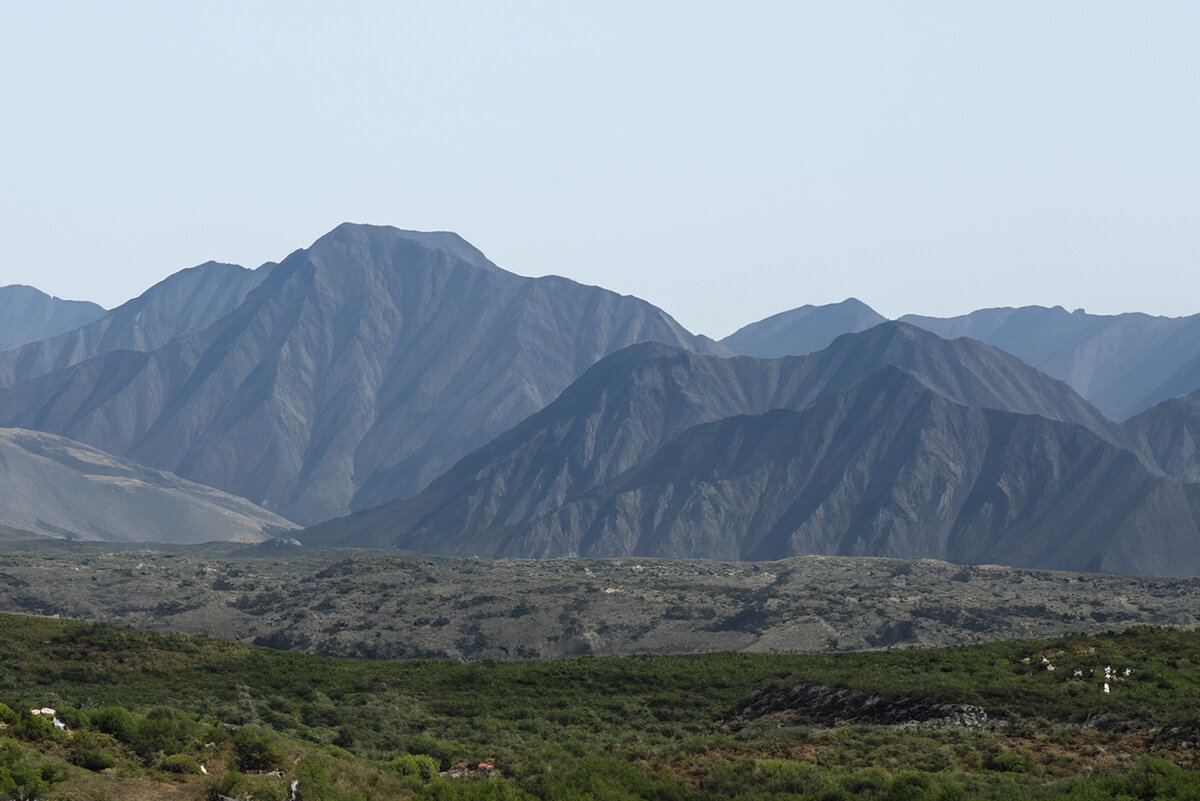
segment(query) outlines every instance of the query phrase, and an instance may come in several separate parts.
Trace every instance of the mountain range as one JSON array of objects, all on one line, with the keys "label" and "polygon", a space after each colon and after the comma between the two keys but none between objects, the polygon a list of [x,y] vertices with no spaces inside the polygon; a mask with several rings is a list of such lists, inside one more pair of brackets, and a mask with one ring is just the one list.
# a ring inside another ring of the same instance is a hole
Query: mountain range
[{"label": "mountain range", "polygon": [[774,360],[716,358],[656,345],[632,347],[601,362],[542,411],[462,461],[416,496],[311,528],[300,536],[313,544],[354,544],[486,557],[636,556],[767,560],[802,554],[870,555],[1165,575],[1193,574],[1200,566],[1197,488],[1158,470],[1151,457],[1122,446],[1133,438],[1067,388],[1002,351],[968,339],[946,340],[906,324],[886,323],[859,334],[843,336],[818,354]]},{"label": "mountain range", "polygon": [[[422,553],[487,556],[650,556],[760,560],[807,554],[887,556],[1162,575],[1200,575],[1200,343],[1196,318],[1102,317],[1055,308],[991,309],[952,319],[910,317],[891,323],[858,300],[791,310],[746,327],[719,343],[687,332],[665,312],[638,299],[556,277],[528,278],[504,271],[456,234],[345,224],[284,259],[253,270],[212,262],[176,274],[111,312],[94,307],[75,327],[40,336],[35,317],[11,318],[13,347],[0,352],[0,424],[21,433],[7,451],[20,476],[52,471],[21,486],[30,509],[56,503],[57,486],[96,486],[94,463],[118,463],[147,486],[201,486],[247,499],[238,526],[281,532],[293,521],[312,526],[297,536],[307,543],[384,547]],[[84,537],[194,541],[202,532],[126,523],[124,529],[87,525],[84,505],[63,506],[64,519],[38,528],[30,514],[0,524]],[[93,454],[81,462],[44,457],[51,452]],[[33,431],[56,443],[32,454]],[[213,524],[213,538],[240,536]]]},{"label": "mountain range", "polygon": [[[625,346],[650,339],[716,353],[721,346],[688,333],[664,312],[638,299],[554,277],[530,279],[501,270],[458,236],[345,224],[279,263],[251,272],[224,265],[206,265],[147,294],[90,327],[13,353],[10,383],[0,389],[0,420],[4,425],[49,431],[247,498],[290,519],[310,523],[416,491],[459,458],[544,405],[598,359]],[[182,304],[194,313],[176,314]]]},{"label": "mountain range", "polygon": [[53,335],[31,339],[24,346],[0,352],[0,387],[11,387],[114,351],[152,351],[179,337],[204,329],[241,304],[251,290],[264,280],[274,265],[269,264],[253,271],[234,265],[211,262],[173,274],[135,298],[78,326]]},{"label": "mountain range", "polygon": [[[1082,310],[1030,306],[1018,308],[984,309],[950,319],[907,314],[897,319],[948,338],[969,337],[1001,348],[1051,376],[1063,380],[1107,416],[1123,421],[1165,400],[1200,389],[1200,315],[1172,318],[1133,313],[1108,316],[1087,314]],[[855,298],[832,305],[801,307],[746,326],[721,342],[732,352],[752,356],[802,355],[821,349],[840,334],[856,332],[883,321],[883,317]]]}]

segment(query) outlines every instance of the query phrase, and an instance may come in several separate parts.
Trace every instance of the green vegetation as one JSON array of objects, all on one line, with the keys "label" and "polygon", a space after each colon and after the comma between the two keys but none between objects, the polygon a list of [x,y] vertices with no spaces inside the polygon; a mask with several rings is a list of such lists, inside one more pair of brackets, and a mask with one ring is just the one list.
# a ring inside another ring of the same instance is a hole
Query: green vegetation
[{"label": "green vegetation", "polygon": [[[300,654],[175,635],[157,635],[105,626],[0,615],[0,799],[217,798],[284,799],[295,780],[304,801],[366,799],[658,799],[665,801],[792,799],[1190,799],[1200,798],[1200,631],[1143,628],[1121,633],[929,650],[814,656],[722,654],[521,662],[369,661]],[[843,688],[905,703],[977,705],[1003,725],[961,728],[872,725],[867,717],[847,725],[814,728],[786,706],[740,715],[743,701],[765,688],[800,685]],[[1105,665],[1122,672],[1108,695],[1100,690]],[[30,709],[53,707],[67,731]]]}]

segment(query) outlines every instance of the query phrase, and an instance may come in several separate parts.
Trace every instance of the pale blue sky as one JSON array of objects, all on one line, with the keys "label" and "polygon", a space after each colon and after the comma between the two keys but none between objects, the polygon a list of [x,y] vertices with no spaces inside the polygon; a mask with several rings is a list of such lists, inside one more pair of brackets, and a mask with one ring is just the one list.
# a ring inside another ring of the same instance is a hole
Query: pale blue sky
[{"label": "pale blue sky", "polygon": [[504,268],[526,275],[558,274],[650,299],[694,330],[716,336],[785,308],[857,296],[885,313],[957,314],[984,305],[1057,304],[1106,313],[1132,309],[1174,315],[1200,312],[1200,3],[1195,0],[1006,0],[1002,2],[843,0],[820,2],[555,3],[233,2],[71,2],[0,0],[0,284],[29,283],[58,295],[116,305],[168,274],[211,258],[251,265],[279,259],[345,220],[460,232]]}]

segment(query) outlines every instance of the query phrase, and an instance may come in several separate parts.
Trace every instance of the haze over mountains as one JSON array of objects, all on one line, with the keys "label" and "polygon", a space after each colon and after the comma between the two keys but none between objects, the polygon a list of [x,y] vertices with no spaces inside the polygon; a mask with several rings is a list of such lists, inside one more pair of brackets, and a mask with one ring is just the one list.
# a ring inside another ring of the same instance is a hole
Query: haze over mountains
[{"label": "haze over mountains", "polygon": [[168,539],[177,543],[196,543],[214,540],[254,542],[286,534],[296,526],[242,498],[122,459],[79,443],[43,432],[0,428],[0,525],[57,538],[108,541],[139,541]]},{"label": "haze over mountains", "polygon": [[83,301],[69,301],[50,296],[32,287],[19,285],[0,286],[0,351],[50,337],[82,326],[104,315],[106,310],[96,304]]},{"label": "haze over mountains", "polygon": [[113,351],[149,351],[164,346],[173,339],[206,328],[242,303],[249,292],[265,279],[274,265],[269,264],[253,271],[234,265],[210,262],[173,274],[149,289],[140,296],[58,335],[48,335],[21,347],[0,353],[0,386],[12,386]]},{"label": "haze over mountains", "polygon": [[[898,319],[948,338],[969,337],[999,347],[1049,375],[1061,379],[1113,420],[1125,420],[1164,400],[1200,389],[1200,315],[1178,318],[1155,317],[1137,312],[1104,317],[1062,308],[1033,307],[982,309],[960,317],[946,318],[906,315]],[[884,320],[866,305],[852,298],[840,303],[817,307],[805,306],[746,326],[721,342],[734,353],[756,356],[803,355],[819,349],[839,334],[855,332]]]},{"label": "haze over mountains", "polygon": [[886,321],[884,317],[857,299],[851,298],[839,303],[820,306],[808,305],[777,314],[744,327],[722,340],[721,344],[733,353],[761,358],[775,358],[792,355],[804,355],[825,349],[841,334],[860,332]]},{"label": "haze over mountains", "polygon": [[[266,275],[235,273],[237,292],[226,292],[214,311],[233,305],[250,282],[258,283],[234,309],[203,329],[142,352],[91,347],[99,355],[0,390],[0,418],[4,424],[53,432],[246,497],[299,522],[313,522],[415,491],[460,457],[544,405],[597,359],[628,344],[653,339],[718,353],[720,347],[690,334],[660,310],[640,300],[558,278],[529,279],[503,271],[456,235],[407,232],[346,224],[271,268]],[[136,327],[125,321],[114,329],[128,341]],[[77,340],[104,341],[100,333],[80,333]],[[65,358],[38,356],[39,363],[61,364]],[[220,266],[211,264],[196,275],[203,279]],[[17,378],[28,353],[17,352]],[[175,304],[147,303],[157,309]]]},{"label": "haze over mountains", "polygon": [[[214,538],[242,537],[232,532],[321,523],[300,535],[306,542],[399,548],[424,553],[490,556],[650,556],[769,560],[810,553],[900,557],[1164,575],[1200,575],[1200,316],[1173,320],[1137,315],[1104,317],[1040,308],[983,310],[960,318],[888,322],[860,301],[791,310],[746,327],[719,343],[687,332],[665,312],[641,300],[555,277],[526,278],[502,270],[458,235],[346,224],[284,259],[253,270],[213,262],[176,274],[111,312],[91,308],[77,327],[37,338],[47,315],[16,315],[7,322],[19,347],[0,352],[0,425],[23,431],[4,453],[15,482],[0,485],[0,506],[20,483],[24,525],[44,533],[96,538],[192,541],[205,536],[197,526],[174,529],[159,512],[140,522],[89,523],[87,503],[59,505],[59,519],[34,514],[67,486],[84,498],[109,475],[96,464],[120,464],[123,485],[183,492],[238,518],[236,525],[209,523]],[[224,493],[249,499],[232,513]],[[37,301],[61,317],[69,307]],[[80,462],[47,454],[92,454]]]}]

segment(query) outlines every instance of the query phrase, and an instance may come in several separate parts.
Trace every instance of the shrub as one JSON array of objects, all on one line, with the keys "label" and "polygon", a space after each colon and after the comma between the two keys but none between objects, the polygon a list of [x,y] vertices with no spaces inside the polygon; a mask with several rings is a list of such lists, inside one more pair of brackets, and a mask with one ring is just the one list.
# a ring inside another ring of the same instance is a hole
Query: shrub
[{"label": "shrub", "polygon": [[1115,782],[1114,794],[1128,795],[1140,801],[1157,801],[1157,799],[1174,799],[1178,801],[1197,801],[1200,797],[1200,784],[1195,777],[1174,764],[1158,758],[1142,757],[1128,774]]},{"label": "shrub", "polygon": [[918,771],[901,771],[894,775],[893,779],[887,790],[885,798],[889,801],[923,801],[923,799],[932,799],[934,796],[931,790],[933,786],[933,781],[931,775]]},{"label": "shrub", "polygon": [[117,760],[111,752],[112,739],[105,735],[81,731],[74,734],[68,750],[68,760],[73,764],[91,771],[101,771],[114,766]]},{"label": "shrub", "polygon": [[411,776],[419,778],[423,783],[428,783],[438,776],[440,766],[438,761],[432,757],[422,754],[405,754],[398,757],[391,762],[391,767],[403,776]]},{"label": "shrub", "polygon": [[267,771],[273,769],[283,762],[284,755],[269,732],[256,726],[245,726],[240,728],[233,734],[232,743],[240,771]]},{"label": "shrub", "polygon": [[26,713],[19,714],[15,723],[11,724],[8,731],[19,739],[31,742],[42,742],[55,740],[61,737],[60,730],[55,727],[50,717]]},{"label": "shrub", "polygon": [[173,754],[163,758],[160,764],[161,769],[167,772],[178,774],[194,774],[199,772],[199,767],[197,762],[190,756],[186,754]]},{"label": "shrub", "polygon": [[24,754],[18,743],[11,739],[0,740],[0,798],[13,799],[20,801],[36,801],[43,798],[53,785],[61,781],[63,777],[62,772],[50,763],[40,761],[32,756]]},{"label": "shrub", "polygon": [[1032,761],[1029,754],[1005,751],[993,756],[986,760],[984,766],[989,770],[1000,772],[1025,773],[1030,771],[1032,767]]},{"label": "shrub", "polygon": [[134,717],[126,708],[115,707],[106,707],[95,711],[90,714],[91,726],[99,731],[112,735],[118,740],[127,744],[131,743],[134,737],[136,726]]},{"label": "shrub", "polygon": [[198,726],[187,714],[177,709],[167,708],[156,708],[145,717],[137,721],[130,745],[144,760],[157,753],[170,754],[179,753],[196,733]]},{"label": "shrub", "polygon": [[81,710],[68,707],[63,709],[58,712],[59,719],[70,729],[76,730],[90,727],[91,724],[90,717],[87,713]]}]

